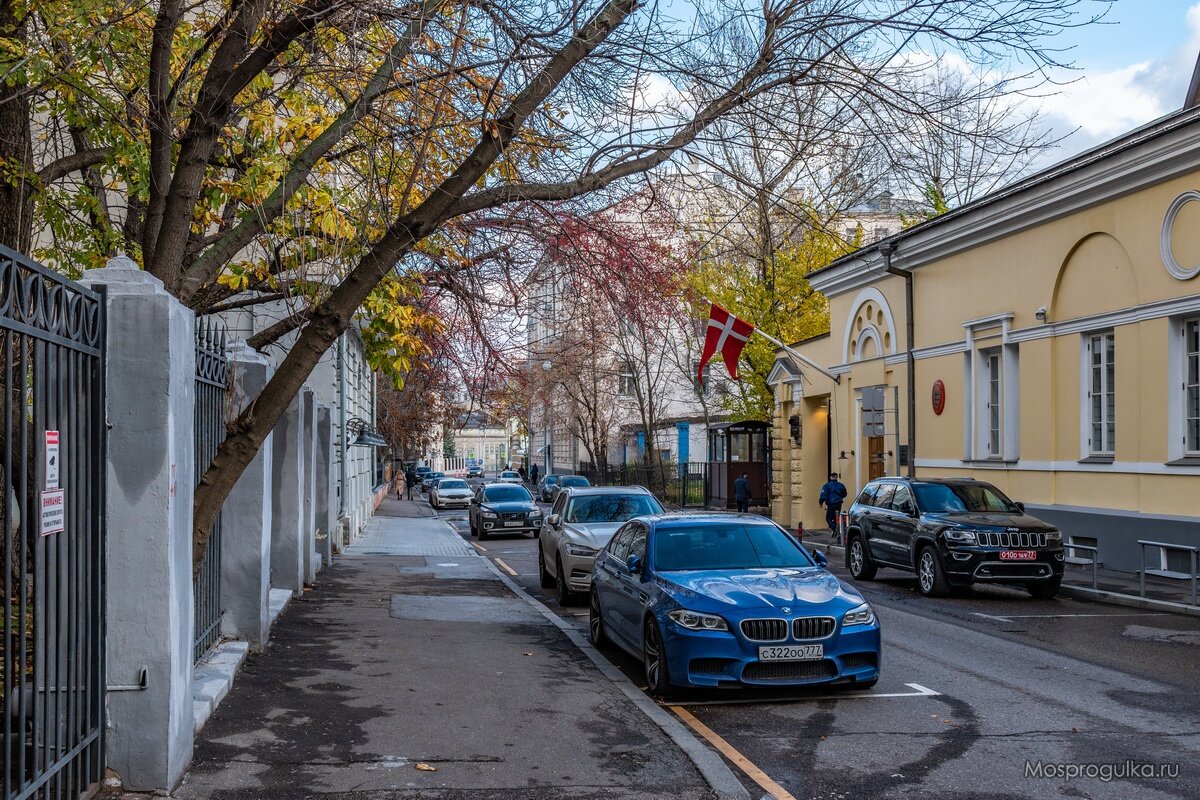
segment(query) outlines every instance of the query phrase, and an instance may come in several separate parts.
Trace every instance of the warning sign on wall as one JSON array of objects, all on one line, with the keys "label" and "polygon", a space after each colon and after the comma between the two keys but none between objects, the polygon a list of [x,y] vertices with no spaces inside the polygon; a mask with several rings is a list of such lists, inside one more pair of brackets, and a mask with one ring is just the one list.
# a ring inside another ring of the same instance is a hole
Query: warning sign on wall
[{"label": "warning sign on wall", "polygon": [[45,435],[45,489],[59,489],[60,457],[60,443],[59,430],[46,430]]},{"label": "warning sign on wall", "polygon": [[65,527],[65,489],[53,489],[41,492],[41,516],[40,533],[44,536],[63,531]]}]

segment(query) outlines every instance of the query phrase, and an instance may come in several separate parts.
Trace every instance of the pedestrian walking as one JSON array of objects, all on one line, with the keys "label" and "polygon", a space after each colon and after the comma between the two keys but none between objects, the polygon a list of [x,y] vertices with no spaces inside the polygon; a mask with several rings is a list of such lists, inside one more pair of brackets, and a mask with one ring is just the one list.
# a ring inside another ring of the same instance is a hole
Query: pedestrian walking
[{"label": "pedestrian walking", "polygon": [[537,465],[533,464],[530,469],[529,478],[531,484],[536,486],[538,481],[539,470]]},{"label": "pedestrian walking", "polygon": [[413,492],[416,481],[416,475],[415,470],[411,465],[405,469],[405,482],[407,493],[407,500],[413,500]]},{"label": "pedestrian walking", "polygon": [[844,501],[848,493],[845,485],[840,482],[838,473],[830,473],[828,482],[821,487],[818,503],[826,507],[826,521],[831,532],[836,538],[838,531],[837,521]]},{"label": "pedestrian walking", "polygon": [[751,494],[748,473],[743,472],[739,478],[734,481],[734,492],[738,513],[748,513],[749,505]]},{"label": "pedestrian walking", "polygon": [[398,469],[393,477],[393,481],[397,500],[402,500],[404,490],[406,483],[406,474]]},{"label": "pedestrian walking", "polygon": [[528,475],[526,467],[523,464],[518,467],[518,472],[522,480],[522,482],[526,482],[528,479]]}]

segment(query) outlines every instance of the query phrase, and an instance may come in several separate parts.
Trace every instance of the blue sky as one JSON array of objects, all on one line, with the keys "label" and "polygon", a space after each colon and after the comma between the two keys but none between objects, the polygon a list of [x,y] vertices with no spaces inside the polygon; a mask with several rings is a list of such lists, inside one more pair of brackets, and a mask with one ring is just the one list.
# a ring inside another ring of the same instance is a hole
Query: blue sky
[{"label": "blue sky", "polygon": [[[1200,49],[1200,0],[1116,0],[1102,24],[1071,30],[1060,36],[1057,44],[1074,48],[1064,58],[1073,62],[1077,69],[1063,76],[1077,79],[1043,103],[1047,121],[1059,136],[1078,128],[1047,160],[1052,163],[1180,108]],[[1085,11],[1102,8],[1102,4],[1085,4]]]}]

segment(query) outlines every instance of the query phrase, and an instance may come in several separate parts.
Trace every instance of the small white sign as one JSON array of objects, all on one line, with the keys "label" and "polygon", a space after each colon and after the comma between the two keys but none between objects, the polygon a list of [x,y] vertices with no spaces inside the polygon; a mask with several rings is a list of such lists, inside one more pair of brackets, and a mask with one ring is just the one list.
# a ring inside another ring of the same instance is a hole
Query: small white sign
[{"label": "small white sign", "polygon": [[59,430],[46,430],[45,435],[45,489],[59,489],[60,457]]},{"label": "small white sign", "polygon": [[63,531],[65,527],[65,489],[53,489],[41,492],[41,519],[40,534],[44,536]]}]

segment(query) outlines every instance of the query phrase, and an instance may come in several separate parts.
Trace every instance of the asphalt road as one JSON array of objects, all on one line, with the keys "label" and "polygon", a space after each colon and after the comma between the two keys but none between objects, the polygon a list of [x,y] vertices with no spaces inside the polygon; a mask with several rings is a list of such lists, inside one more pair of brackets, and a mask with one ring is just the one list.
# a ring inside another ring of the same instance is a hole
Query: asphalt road
[{"label": "asphalt road", "polygon": [[[1200,798],[1200,619],[1062,598],[1038,602],[1020,591],[988,586],[948,598],[930,599],[917,594],[913,578],[884,570],[878,580],[857,586],[876,608],[884,633],[883,678],[870,692],[805,691],[782,693],[727,691],[691,695],[675,706],[704,726],[755,797],[800,798],[1115,798]],[[528,537],[493,538],[482,544],[486,555],[560,616],[586,629],[586,605],[563,607],[537,583],[536,542]],[[642,687],[640,663],[620,651],[608,651],[610,660]],[[442,513],[469,540],[464,512]],[[833,571],[847,577],[837,562]]]}]

